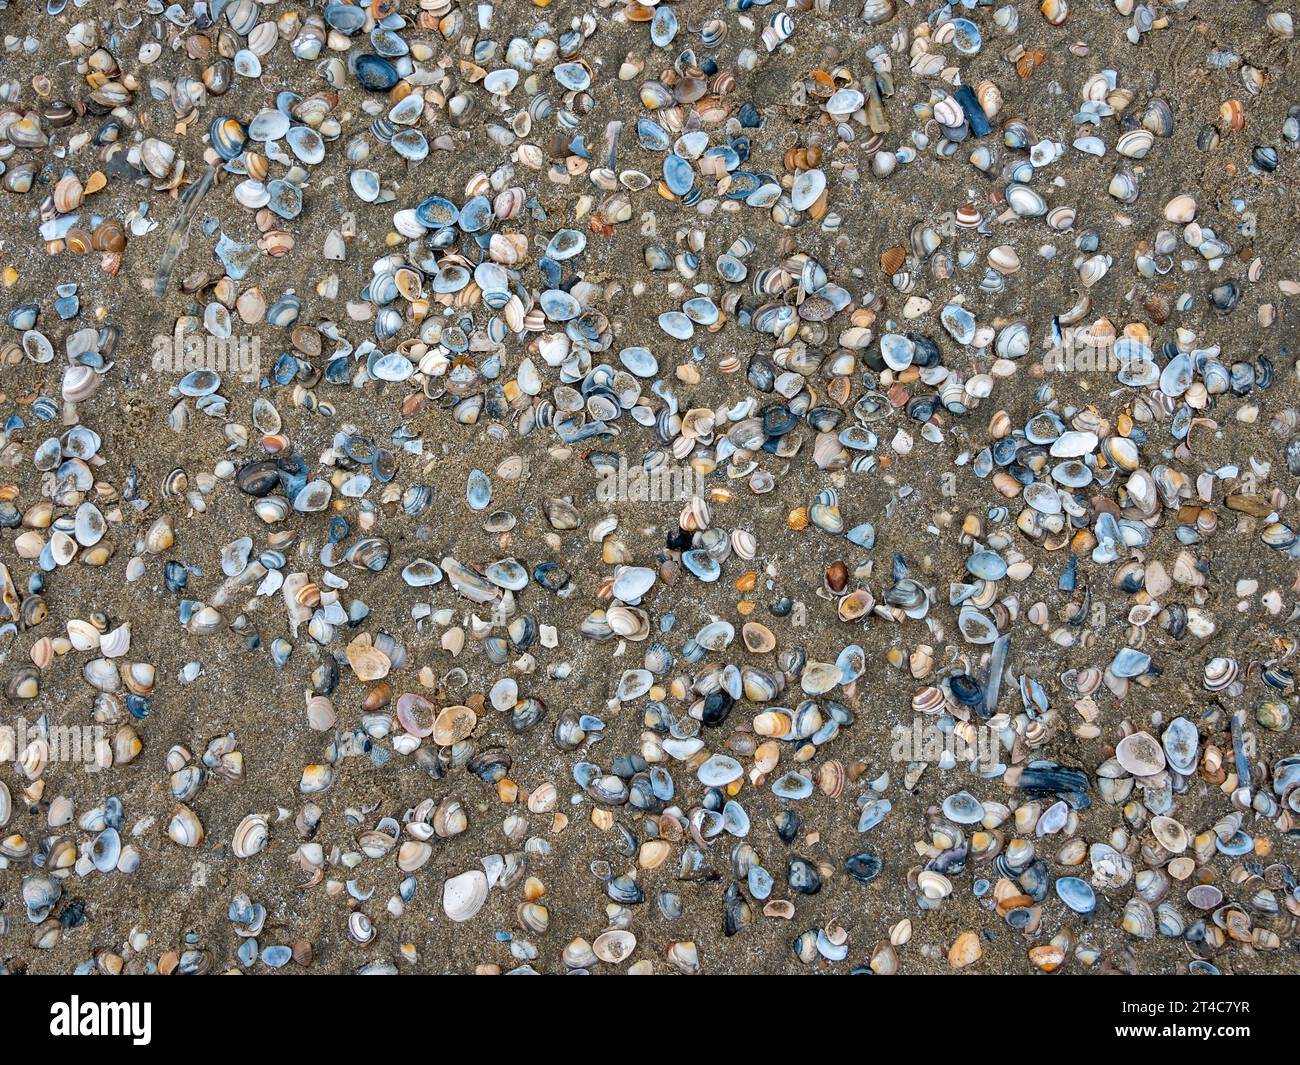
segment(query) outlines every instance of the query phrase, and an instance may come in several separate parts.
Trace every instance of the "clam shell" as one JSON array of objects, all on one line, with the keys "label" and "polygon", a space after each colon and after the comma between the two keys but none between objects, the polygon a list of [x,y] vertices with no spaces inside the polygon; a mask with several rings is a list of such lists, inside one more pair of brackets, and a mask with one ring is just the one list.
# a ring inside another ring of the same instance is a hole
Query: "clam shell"
[{"label": "clam shell", "polygon": [[450,878],[444,883],[442,903],[444,912],[449,919],[459,923],[471,920],[482,908],[487,898],[489,887],[486,875],[481,870],[470,870]]}]

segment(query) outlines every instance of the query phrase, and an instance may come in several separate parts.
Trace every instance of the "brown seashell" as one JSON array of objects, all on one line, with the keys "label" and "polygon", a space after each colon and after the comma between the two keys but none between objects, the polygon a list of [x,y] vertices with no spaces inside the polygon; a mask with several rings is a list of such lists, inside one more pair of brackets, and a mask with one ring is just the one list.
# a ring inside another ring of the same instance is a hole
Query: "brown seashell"
[{"label": "brown seashell", "polygon": [[66,248],[74,254],[84,254],[92,249],[92,236],[85,229],[78,227],[71,227],[65,237]]},{"label": "brown seashell", "polygon": [[906,250],[901,246],[893,246],[882,253],[880,257],[880,264],[882,272],[888,276],[896,274],[902,267],[906,260]]},{"label": "brown seashell", "polygon": [[105,219],[96,226],[91,235],[91,249],[98,251],[121,252],[125,250],[126,244],[126,234],[121,224],[114,219]]},{"label": "brown seashell", "polygon": [[820,767],[817,774],[817,783],[824,794],[831,798],[837,798],[843,793],[846,777],[846,771],[844,766],[838,759],[830,759]]},{"label": "brown seashell", "polygon": [[53,195],[55,210],[60,214],[66,214],[78,209],[84,197],[84,189],[78,177],[72,173],[67,173],[56,183]]}]

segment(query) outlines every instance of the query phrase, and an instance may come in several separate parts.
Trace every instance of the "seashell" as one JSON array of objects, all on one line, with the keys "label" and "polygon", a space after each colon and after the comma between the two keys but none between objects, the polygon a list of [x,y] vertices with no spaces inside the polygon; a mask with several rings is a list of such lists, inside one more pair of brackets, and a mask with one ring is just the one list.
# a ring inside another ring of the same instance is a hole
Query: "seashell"
[{"label": "seashell", "polygon": [[243,818],[236,828],[232,837],[231,848],[237,858],[249,858],[263,850],[269,839],[269,829],[266,819],[260,815],[250,814]]},{"label": "seashell", "polygon": [[450,920],[460,923],[470,920],[477,914],[486,901],[488,890],[488,881],[484,873],[478,870],[470,870],[445,880],[443,891],[443,911]]},{"label": "seashell", "polygon": [[1165,767],[1166,761],[1163,749],[1158,741],[1148,733],[1138,732],[1123,738],[1116,747],[1116,758],[1125,771],[1139,777],[1152,776]]},{"label": "seashell", "polygon": [[167,826],[167,836],[182,847],[191,848],[197,847],[202,841],[204,837],[203,827],[199,820],[192,810],[182,804],[173,815]]},{"label": "seashell", "polygon": [[592,951],[598,959],[609,964],[618,964],[630,957],[636,948],[637,940],[635,935],[628,931],[620,929],[610,929],[598,935],[592,944]]}]

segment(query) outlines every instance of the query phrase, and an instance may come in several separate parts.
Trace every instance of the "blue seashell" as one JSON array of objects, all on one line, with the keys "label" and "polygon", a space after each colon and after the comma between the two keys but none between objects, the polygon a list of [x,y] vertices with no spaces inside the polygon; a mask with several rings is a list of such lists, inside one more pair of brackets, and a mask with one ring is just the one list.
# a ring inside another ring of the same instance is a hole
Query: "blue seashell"
[{"label": "blue seashell", "polygon": [[706,326],[711,326],[719,320],[720,312],[712,300],[706,297],[696,297],[686,301],[683,305],[683,311],[692,322]]},{"label": "blue seashell", "polygon": [[697,549],[684,552],[682,556],[682,562],[686,569],[703,582],[710,583],[716,582],[721,574],[721,566],[706,551]]},{"label": "blue seashell", "polygon": [[801,894],[814,894],[818,892],[823,884],[816,866],[812,863],[802,858],[794,858],[789,863],[787,870],[787,879],[790,889]]},{"label": "blue seashell", "polygon": [[381,25],[371,31],[370,37],[372,44],[379,55],[391,58],[396,58],[409,54],[409,47],[403,38],[392,30]]},{"label": "blue seashell", "polygon": [[493,208],[490,200],[485,196],[475,196],[460,209],[458,223],[461,230],[466,233],[475,233],[487,228],[493,219]]},{"label": "blue seashell", "polygon": [[837,657],[836,665],[841,671],[842,678],[841,683],[846,685],[851,683],[865,672],[866,662],[866,652],[859,646],[855,644],[844,647]]},{"label": "blue seashell", "polygon": [[289,963],[292,958],[292,949],[284,945],[274,945],[266,948],[262,951],[261,958],[262,962],[272,969],[280,968]]},{"label": "blue seashell", "polygon": [[1216,848],[1220,853],[1230,856],[1237,857],[1252,853],[1254,849],[1254,840],[1248,833],[1238,830],[1226,843],[1216,836],[1215,841]]},{"label": "blue seashell", "polygon": [[790,800],[801,800],[809,797],[813,794],[814,786],[812,780],[803,774],[793,771],[789,771],[776,780],[772,786],[772,792],[780,798]]},{"label": "blue seashell", "polygon": [[875,542],[875,530],[873,525],[869,523],[864,523],[854,527],[846,534],[849,541],[867,550],[871,550]]},{"label": "blue seashell", "polygon": [[873,855],[865,852],[861,852],[850,856],[845,863],[845,870],[857,880],[863,883],[868,883],[877,877],[883,868],[882,860]]},{"label": "blue seashell", "polygon": [[6,320],[9,326],[19,331],[26,331],[35,327],[39,314],[39,305],[33,303],[21,305],[15,308],[8,313]]},{"label": "blue seashell", "polygon": [[653,43],[658,47],[666,47],[671,44],[678,31],[678,22],[675,14],[670,7],[662,6],[657,8],[651,23],[650,32]]},{"label": "blue seashell", "polygon": [[954,33],[952,40],[953,47],[962,55],[971,56],[978,54],[982,46],[982,35],[977,25],[970,20],[962,17],[950,19],[949,25],[953,27]]},{"label": "blue seashell", "polygon": [[247,968],[253,965],[257,957],[258,945],[256,939],[248,938],[241,941],[236,953],[238,960],[243,967]]},{"label": "blue seashell", "polygon": [[892,804],[887,798],[869,801],[863,808],[857,826],[858,832],[866,832],[880,824],[883,819],[892,809]]},{"label": "blue seashell", "polygon": [[629,347],[621,350],[619,354],[620,361],[624,367],[637,376],[643,378],[651,378],[658,374],[659,370],[658,364],[653,354],[648,348],[640,347]]},{"label": "blue seashell", "polygon": [[220,375],[214,371],[201,369],[192,371],[184,376],[178,384],[177,389],[182,395],[193,398],[208,396],[214,393],[219,389],[221,382]]},{"label": "blue seashell", "polygon": [[661,915],[667,920],[674,920],[680,918],[683,912],[684,908],[681,898],[673,892],[663,891],[657,896],[657,907]]},{"label": "blue seashell", "polygon": [[395,133],[389,142],[390,146],[398,156],[412,162],[419,162],[428,156],[429,149],[427,139],[419,130],[406,129]]},{"label": "blue seashell", "polygon": [[274,300],[268,309],[266,319],[269,324],[281,328],[286,328],[298,320],[301,309],[301,299],[294,293],[286,292]]},{"label": "blue seashell", "polygon": [[963,85],[956,90],[954,96],[961,107],[972,136],[979,138],[986,136],[992,132],[992,126],[970,85]]},{"label": "blue seashell", "polygon": [[329,0],[324,9],[324,18],[327,25],[332,29],[349,36],[357,32],[364,26],[367,15],[367,8],[360,5],[355,5],[337,0]]},{"label": "blue seashell", "polygon": [[983,685],[974,677],[965,673],[955,675],[949,679],[949,687],[953,696],[959,703],[969,706],[978,706],[983,704],[984,698],[984,692]]},{"label": "blue seashell", "polygon": [[689,161],[674,153],[666,156],[663,165],[663,172],[665,184],[674,195],[681,196],[688,192],[693,186],[695,182],[695,172]]},{"label": "blue seashell", "polygon": [[723,787],[742,777],[744,773],[743,766],[735,759],[727,755],[715,754],[701,764],[697,771],[698,779],[707,787]]},{"label": "blue seashell", "polygon": [[567,260],[579,254],[586,248],[587,242],[586,236],[578,230],[568,229],[562,229],[555,234],[548,243],[545,253],[548,258],[558,262]]},{"label": "blue seashell", "polygon": [[677,311],[662,312],[658,317],[658,323],[661,329],[670,336],[679,340],[690,340],[694,334],[694,325],[685,313]]},{"label": "blue seashell", "polygon": [[220,237],[214,251],[232,280],[242,280],[261,253],[256,243],[244,244],[232,240],[223,233]]},{"label": "blue seashell", "polygon": [[655,797],[664,802],[671,801],[675,794],[675,787],[670,773],[662,767],[657,766],[650,769],[649,774],[652,792]]},{"label": "blue seashell", "polygon": [[92,842],[90,857],[96,869],[102,872],[111,872],[116,868],[121,852],[121,841],[119,833],[115,828],[109,827],[100,832]]},{"label": "blue seashell", "polygon": [[283,179],[275,179],[267,183],[267,190],[270,195],[268,206],[272,212],[285,219],[294,219],[300,214],[303,204],[302,192],[294,185]]},{"label": "blue seashell", "polygon": [[442,266],[432,280],[431,287],[434,292],[440,294],[448,294],[461,291],[469,284],[471,277],[470,271],[463,265],[453,263]]},{"label": "blue seashell", "polygon": [[749,817],[742,807],[734,800],[730,800],[724,805],[722,813],[724,830],[735,837],[742,838],[748,835],[751,826]]},{"label": "blue seashell", "polygon": [[983,580],[992,581],[1000,580],[1006,573],[1008,568],[1006,563],[997,553],[990,551],[978,551],[970,556],[966,562],[966,568],[972,575]]},{"label": "blue seashell", "polygon": [[1180,352],[1166,364],[1159,377],[1160,390],[1165,394],[1175,398],[1183,395],[1191,385],[1194,375],[1194,370],[1190,353]]},{"label": "blue seashell", "polygon": [[476,468],[471,470],[467,478],[466,499],[471,509],[477,512],[485,510],[491,502],[493,491],[491,479],[481,470]]},{"label": "blue seashell", "polygon": [[1082,878],[1066,876],[1057,878],[1055,882],[1055,889],[1058,895],[1065,904],[1076,913],[1085,914],[1093,912],[1096,907],[1096,898],[1095,893],[1091,886]]},{"label": "blue seashell", "polygon": [[355,59],[355,74],[362,87],[371,91],[386,91],[394,87],[400,79],[397,69],[385,58],[372,54],[362,54]]},{"label": "blue seashell", "polygon": [[557,65],[553,71],[555,78],[563,87],[572,91],[584,91],[591,85],[591,74],[589,70],[582,62],[566,62]]},{"label": "blue seashell", "polygon": [[1131,648],[1125,647],[1116,653],[1109,666],[1110,672],[1117,678],[1131,678],[1141,676],[1148,672],[1151,666],[1151,655]]},{"label": "blue seashell", "polygon": [[956,824],[969,825],[979,823],[985,817],[985,809],[982,803],[968,792],[960,791],[946,798],[942,804],[943,813],[948,819]]},{"label": "blue seashell", "polygon": [[976,331],[976,321],[973,315],[963,307],[957,304],[947,304],[940,315],[941,322],[945,328],[959,344],[968,345],[974,340]]},{"label": "blue seashell", "polygon": [[450,201],[440,196],[433,195],[421,202],[415,209],[416,219],[423,225],[430,229],[440,229],[456,225],[459,217],[459,209]]},{"label": "blue seashell", "polygon": [[547,318],[552,321],[562,322],[569,321],[577,317],[581,311],[581,306],[575,298],[562,290],[553,288],[544,290],[539,297],[539,302]]},{"label": "blue seashell", "polygon": [[637,131],[639,143],[643,149],[653,151],[667,151],[671,144],[671,139],[668,133],[657,123],[650,119],[642,118],[637,120]]}]

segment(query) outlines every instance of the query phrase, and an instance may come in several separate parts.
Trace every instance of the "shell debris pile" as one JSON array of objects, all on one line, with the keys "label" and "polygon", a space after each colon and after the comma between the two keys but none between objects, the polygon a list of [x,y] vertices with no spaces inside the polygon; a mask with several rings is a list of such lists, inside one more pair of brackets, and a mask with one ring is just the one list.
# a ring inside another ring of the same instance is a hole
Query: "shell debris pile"
[{"label": "shell debris pile", "polygon": [[1300,616],[1300,273],[1296,234],[1300,117],[1293,19],[1282,0],[1203,5],[1180,0],[718,0],[40,1],[6,11],[0,102],[0,972],[480,972],[485,973],[1296,972],[1300,935],[1300,731],[1294,726]]}]

